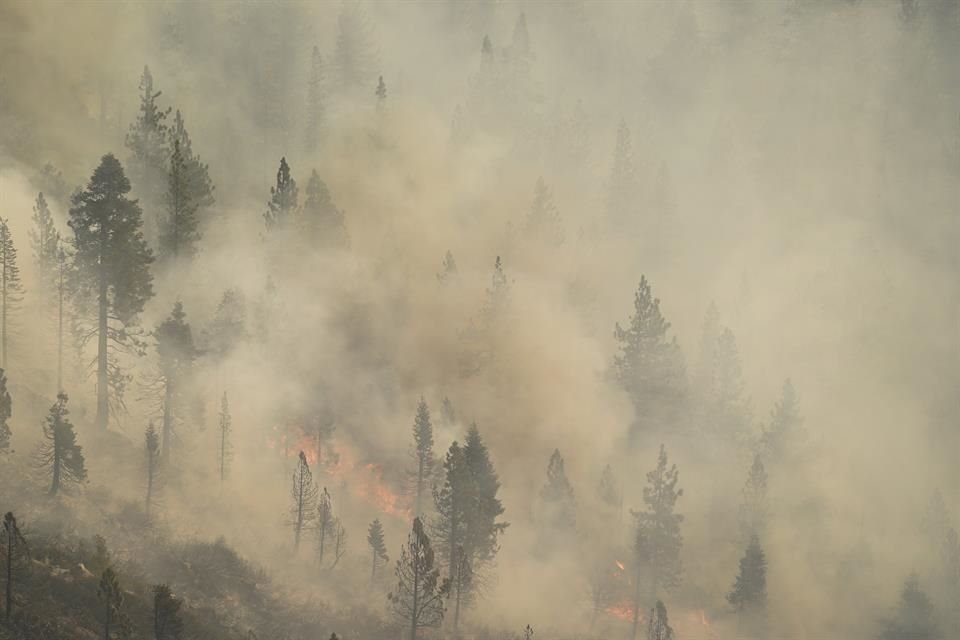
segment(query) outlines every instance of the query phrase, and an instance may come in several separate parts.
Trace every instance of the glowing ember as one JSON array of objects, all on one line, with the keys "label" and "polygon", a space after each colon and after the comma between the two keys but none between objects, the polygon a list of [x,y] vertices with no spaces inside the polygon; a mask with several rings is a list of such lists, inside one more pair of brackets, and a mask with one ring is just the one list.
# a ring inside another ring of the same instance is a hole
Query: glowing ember
[{"label": "glowing ember", "polygon": [[615,565],[618,567],[621,572],[625,571],[625,566],[619,561],[615,561]]},{"label": "glowing ember", "polygon": [[[632,622],[634,613],[632,605],[620,604],[607,606],[604,611],[608,614],[619,619]],[[639,619],[642,621],[642,614]]]}]

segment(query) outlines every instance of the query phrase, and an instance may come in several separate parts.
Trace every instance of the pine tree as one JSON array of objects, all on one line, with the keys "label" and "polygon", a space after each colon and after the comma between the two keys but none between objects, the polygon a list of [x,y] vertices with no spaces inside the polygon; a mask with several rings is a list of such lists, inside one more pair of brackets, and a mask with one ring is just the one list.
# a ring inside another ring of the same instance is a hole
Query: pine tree
[{"label": "pine tree", "polygon": [[37,454],[37,465],[51,473],[50,495],[56,495],[68,484],[80,484],[86,480],[85,462],[81,446],[77,444],[74,428],[68,418],[69,412],[67,408],[68,396],[61,392],[52,406],[43,427],[43,437],[45,441],[41,444]]},{"label": "pine tree", "polygon": [[402,548],[395,572],[398,582],[396,590],[388,595],[394,615],[410,625],[410,640],[415,640],[419,629],[440,626],[445,612],[443,600],[450,588],[449,580],[440,581],[440,571],[435,565],[435,555],[421,520],[418,516],[413,522],[412,531],[406,544]]},{"label": "pine tree", "polygon": [[380,564],[385,563],[389,561],[386,550],[383,527],[379,519],[375,519],[370,525],[368,531],[367,541],[372,553],[371,583],[376,580],[377,570]]},{"label": "pine tree", "polygon": [[185,195],[185,201],[196,207],[195,215],[200,229],[207,220],[207,214],[215,203],[214,193],[215,187],[209,175],[209,166],[200,160],[199,156],[193,153],[192,142],[185,126],[181,113],[178,109],[175,114],[173,127],[169,132],[170,147],[179,146],[183,161]]},{"label": "pine tree", "polygon": [[387,96],[387,89],[382,75],[379,77],[377,87],[375,93],[377,99],[376,106],[377,113],[381,115],[386,112]]},{"label": "pine tree", "polygon": [[18,561],[26,555],[26,541],[20,530],[16,519],[12,512],[7,512],[4,517],[3,524],[3,540],[6,575],[5,590],[5,618],[9,624],[11,618],[13,599],[14,571],[18,569]]},{"label": "pine tree", "polygon": [[104,601],[104,640],[113,640],[111,629],[115,621],[123,629],[125,620],[122,612],[122,607],[124,600],[124,595],[117,575],[111,567],[107,567],[102,573],[97,596]]},{"label": "pine tree", "polygon": [[210,324],[204,333],[205,341],[207,346],[206,351],[213,355],[216,359],[221,360],[231,353],[247,336],[246,319],[246,306],[244,296],[239,290],[230,288],[224,291]]},{"label": "pine tree", "polygon": [[435,463],[433,448],[433,429],[430,416],[429,408],[422,395],[418,406],[413,428],[414,447],[413,456],[416,464],[416,468],[413,474],[415,495],[414,506],[414,515],[423,516],[423,500],[428,487],[428,483],[433,474],[433,467]]},{"label": "pine tree", "polygon": [[167,186],[165,197],[166,215],[160,226],[159,235],[159,257],[172,261],[181,258],[192,258],[197,252],[201,236],[197,214],[199,204],[192,199],[191,177],[179,140],[174,140],[172,154],[170,158]]},{"label": "pine tree", "polygon": [[444,480],[441,486],[434,488],[434,500],[436,516],[431,527],[441,559],[449,566],[457,548],[464,545],[467,525],[467,515],[472,503],[471,480],[463,450],[455,440],[450,446],[445,456],[443,464]]},{"label": "pine tree", "polygon": [[602,504],[609,509],[618,511],[621,507],[622,499],[619,482],[611,466],[607,464],[602,471],[598,489],[598,496]]},{"label": "pine tree", "polygon": [[139,83],[140,97],[139,115],[130,128],[126,138],[126,146],[130,153],[128,160],[131,178],[141,199],[141,205],[152,211],[157,211],[161,202],[169,156],[168,139],[169,126],[165,122],[172,109],[161,109],[156,102],[162,92],[154,89],[154,81],[149,68],[145,66]]},{"label": "pine tree", "polygon": [[766,460],[772,464],[779,464],[786,461],[797,454],[803,435],[802,425],[803,420],[799,412],[798,399],[791,381],[787,379],[784,383],[781,398],[776,404],[771,413],[769,427],[765,428],[760,438],[760,446]]},{"label": "pine tree", "polygon": [[152,421],[148,424],[145,434],[145,443],[146,465],[147,476],[145,506],[145,510],[148,520],[151,513],[151,508],[154,501],[157,488],[157,476],[159,463],[160,445],[160,441],[155,429]]},{"label": "pine tree", "polygon": [[30,232],[30,239],[34,262],[40,281],[48,291],[52,291],[55,286],[57,269],[57,257],[60,247],[60,236],[46,200],[42,191],[37,197],[33,210],[32,220],[33,226]]},{"label": "pine tree", "polygon": [[180,640],[183,636],[184,625],[180,617],[180,609],[183,601],[173,595],[169,586],[165,584],[158,584],[153,587],[154,601],[154,613],[153,628],[155,640]]},{"label": "pine tree", "polygon": [[759,536],[764,533],[768,508],[767,497],[767,474],[760,455],[755,456],[742,492],[743,496],[740,511],[741,532],[745,540],[750,540],[752,536]]},{"label": "pine tree", "polygon": [[466,521],[467,525],[464,546],[472,567],[477,571],[484,565],[492,562],[499,549],[499,537],[510,524],[499,519],[505,511],[501,501],[497,496],[500,486],[499,478],[491,461],[489,451],[481,437],[477,426],[474,422],[468,430],[463,451],[464,461],[469,479],[468,490],[472,496],[472,503],[468,508]]},{"label": "pine tree", "polygon": [[311,55],[311,62],[307,85],[307,94],[305,140],[305,147],[308,152],[315,152],[319,147],[322,133],[324,128],[325,114],[325,90],[323,61],[318,47],[314,46]]},{"label": "pine tree", "polygon": [[647,535],[647,528],[638,524],[634,533],[632,549],[634,575],[633,580],[632,609],[633,610],[630,640],[636,640],[642,607],[644,577],[648,574],[650,567],[650,547]]},{"label": "pine tree", "polygon": [[461,609],[471,605],[473,598],[473,573],[470,556],[462,546],[457,548],[450,571],[450,591],[454,601],[453,631],[455,637],[457,636]]},{"label": "pine tree", "polygon": [[666,608],[662,602],[658,600],[651,612],[648,627],[647,640],[673,640],[673,629],[670,627]]},{"label": "pine tree", "polygon": [[85,188],[72,196],[69,223],[75,234],[74,272],[77,277],[77,297],[82,309],[87,310],[92,305],[96,309],[97,325],[88,335],[97,337],[97,407],[96,426],[106,430],[110,413],[108,387],[112,390],[115,403],[122,403],[123,383],[118,364],[111,354],[118,350],[128,351],[137,346],[133,329],[146,301],[154,294],[149,266],[154,259],[141,233],[141,210],[136,201],[126,198],[131,186],[115,156],[105,155]]},{"label": "pine tree", "polygon": [[637,170],[635,165],[631,140],[631,133],[624,120],[621,120],[617,129],[616,142],[606,201],[606,212],[610,226],[616,230],[623,230],[636,222],[638,213],[639,187]]},{"label": "pine tree", "polygon": [[753,535],[742,559],[739,564],[739,573],[731,591],[727,596],[728,601],[742,617],[746,614],[758,614],[766,605],[766,559],[757,536]]},{"label": "pine tree", "polygon": [[443,259],[440,272],[436,274],[437,279],[441,284],[450,282],[457,277],[457,265],[452,252],[448,250]]},{"label": "pine tree", "polygon": [[540,492],[540,496],[544,503],[546,524],[552,534],[559,532],[573,530],[576,525],[576,509],[573,489],[565,473],[564,460],[556,448],[549,461],[547,468],[547,482]]},{"label": "pine tree", "polygon": [[373,36],[365,15],[357,2],[344,2],[338,15],[337,32],[333,57],[333,65],[336,76],[336,81],[341,92],[355,93],[359,90],[367,91],[372,82],[374,71],[378,64],[378,56],[373,44]]},{"label": "pine tree", "polygon": [[552,246],[560,246],[564,240],[564,233],[563,224],[558,210],[553,200],[552,192],[546,185],[542,177],[537,180],[534,192],[534,198],[525,223],[525,231],[528,237],[545,243]]},{"label": "pine tree", "polygon": [[192,333],[181,302],[177,301],[174,305],[171,315],[158,326],[155,332],[160,375],[159,381],[162,391],[162,452],[165,462],[170,462],[177,441],[177,427],[184,419],[186,411],[186,395],[191,380],[193,364],[196,357],[196,349],[193,342]]},{"label": "pine tree", "polygon": [[[706,312],[702,327],[699,349],[699,357],[694,384],[698,401],[703,411],[708,411],[708,406],[711,400],[716,394],[716,381],[717,349],[721,330],[719,312],[715,304],[711,302]],[[707,419],[703,415],[700,420]]]},{"label": "pine tree", "polygon": [[293,506],[291,511],[293,516],[292,522],[294,530],[295,549],[299,549],[300,540],[302,532],[312,524],[316,515],[316,509],[318,494],[318,487],[314,481],[304,452],[300,450],[297,467],[293,474],[293,478],[291,495],[293,500]]},{"label": "pine tree", "polygon": [[677,488],[679,473],[675,464],[668,468],[668,458],[665,448],[662,444],[659,451],[657,467],[646,475],[648,484],[643,490],[645,511],[633,513],[637,519],[638,536],[644,543],[643,553],[649,565],[650,600],[656,600],[659,588],[673,589],[680,584],[681,564],[680,551],[682,544],[680,528],[684,516],[675,513],[676,502],[683,494],[683,490]]},{"label": "pine tree", "polygon": [[643,276],[634,299],[634,312],[626,329],[616,324],[614,336],[619,345],[619,352],[614,359],[614,372],[619,382],[631,397],[635,412],[634,431],[648,435],[675,425],[678,421],[684,403],[686,390],[684,364],[676,339],[668,340],[667,335],[671,325],[661,315],[659,299],[653,297],[649,282]]},{"label": "pine tree", "polygon": [[12,415],[12,400],[7,387],[7,378],[4,370],[0,368],[0,452],[10,452],[10,448],[12,432],[8,423]]},{"label": "pine tree", "polygon": [[229,408],[227,393],[224,392],[222,398],[218,426],[219,436],[218,453],[219,473],[221,488],[222,489],[228,474],[230,463],[232,459],[232,445],[231,441],[232,425],[232,420]]},{"label": "pine tree", "polygon": [[715,375],[714,393],[710,403],[710,412],[707,418],[713,422],[715,432],[722,440],[741,446],[748,444],[750,436],[751,411],[749,405],[749,401],[744,395],[745,384],[743,379],[739,355],[734,336],[730,328],[725,328],[719,336],[715,353],[716,363],[714,367]]},{"label": "pine tree", "polygon": [[880,640],[936,640],[942,637],[938,629],[933,605],[925,592],[920,589],[919,582],[916,576],[912,575],[905,582],[901,595],[899,606],[895,617],[885,622],[883,631],[880,635]]},{"label": "pine tree", "polygon": [[0,217],[0,308],[0,352],[0,368],[7,369],[8,345],[13,316],[19,308],[24,292],[17,263],[17,253],[7,221]]},{"label": "pine tree", "polygon": [[276,185],[271,188],[271,198],[268,204],[268,210],[264,215],[267,231],[285,228],[296,216],[299,208],[298,203],[298,190],[296,182],[291,176],[289,167],[284,156],[281,160],[276,179]]},{"label": "pine tree", "polygon": [[336,519],[333,513],[331,497],[325,486],[320,493],[317,502],[317,515],[316,519],[318,564],[322,567],[324,559],[327,541],[335,532]]},{"label": "pine tree", "polygon": [[56,274],[57,316],[57,391],[63,391],[63,360],[64,338],[65,303],[66,302],[69,268],[67,253],[61,245],[58,250],[57,257]]},{"label": "pine tree", "polygon": [[340,518],[336,518],[333,526],[334,548],[334,558],[330,566],[331,570],[335,568],[346,552],[346,544],[347,538],[345,529]]},{"label": "pine tree", "polygon": [[313,169],[306,190],[306,199],[303,205],[301,217],[305,240],[315,247],[327,249],[346,249],[349,245],[349,236],[345,223],[344,213],[336,206],[326,185],[321,179],[317,171]]},{"label": "pine tree", "polygon": [[491,278],[491,287],[486,290],[486,298],[482,314],[483,319],[488,325],[501,315],[509,303],[510,293],[510,282],[504,271],[501,258],[498,255],[495,260],[494,269]]}]

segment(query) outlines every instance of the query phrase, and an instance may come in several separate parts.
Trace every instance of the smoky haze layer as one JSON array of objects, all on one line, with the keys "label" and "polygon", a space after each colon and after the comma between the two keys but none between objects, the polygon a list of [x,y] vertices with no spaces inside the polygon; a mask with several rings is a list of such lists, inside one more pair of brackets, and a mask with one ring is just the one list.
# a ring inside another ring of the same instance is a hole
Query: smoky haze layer
[{"label": "smoky haze layer", "polygon": [[[56,335],[30,251],[33,206],[41,190],[66,241],[70,192],[85,185],[102,155],[113,152],[128,171],[152,248],[167,205],[136,180],[125,138],[140,109],[139,81],[147,64],[160,108],[181,111],[195,155],[208,166],[215,202],[204,209],[197,255],[153,263],[154,293],[139,318],[145,352],[118,358],[131,378],[108,437],[95,431],[96,381],[87,371],[97,346],[67,350],[64,378],[79,436],[87,445],[90,483],[74,504],[93,533],[103,511],[141,503],[143,429],[164,419],[154,383],[160,364],[152,332],[181,301],[199,349],[189,384],[191,411],[178,426],[180,460],[165,482],[159,520],[172,538],[225,539],[294,594],[388,618],[385,595],[411,519],[411,431],[421,396],[430,407],[437,459],[476,422],[498,473],[507,529],[461,622],[474,634],[483,629],[630,636],[632,539],[660,443],[681,472],[682,583],[661,594],[679,638],[739,638],[741,620],[727,600],[745,545],[739,523],[744,483],[786,379],[796,388],[804,435],[786,463],[768,462],[766,618],[771,637],[876,637],[895,610],[903,581],[916,571],[945,632],[956,627],[957,585],[949,580],[925,514],[936,489],[956,518],[957,263],[960,162],[960,8],[947,1],[543,3],[30,3],[0,2],[0,216],[9,223],[27,292],[14,320],[7,373],[14,399],[13,450],[32,451],[56,389]],[[646,410],[614,374],[615,325],[627,326],[644,275],[682,355],[685,398],[677,416],[650,426]],[[302,449],[321,489],[326,487],[349,540],[342,562],[325,573],[306,569],[315,542],[293,554],[289,482]],[[303,206],[314,169],[343,219],[346,240],[333,243],[264,224],[281,157],[288,163]],[[701,398],[723,328],[735,336],[740,440],[714,445],[720,419]],[[553,450],[560,451],[573,492],[577,524],[566,534],[551,521],[543,490]],[[243,337],[224,355],[214,357],[215,317],[225,291],[234,289],[245,310]],[[390,560],[383,583],[368,589],[367,525],[381,518]],[[233,456],[225,488],[218,477],[218,417],[224,392],[230,400]],[[607,552],[616,590],[592,615],[591,568]],[[609,522],[597,488],[609,463],[622,499]],[[711,304],[719,316],[713,334],[703,328]]]}]

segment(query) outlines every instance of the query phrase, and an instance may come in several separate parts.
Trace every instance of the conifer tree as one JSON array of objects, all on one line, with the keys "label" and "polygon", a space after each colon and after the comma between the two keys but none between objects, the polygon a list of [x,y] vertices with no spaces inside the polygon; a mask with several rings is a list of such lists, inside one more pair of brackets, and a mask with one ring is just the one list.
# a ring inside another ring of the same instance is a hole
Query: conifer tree
[{"label": "conifer tree", "polygon": [[658,600],[651,611],[648,627],[647,640],[673,640],[673,629],[670,627],[666,608],[662,602]]},{"label": "conifer tree", "polygon": [[140,346],[136,340],[135,329],[138,316],[147,300],[153,295],[152,280],[149,268],[153,258],[141,231],[141,210],[136,201],[126,198],[131,187],[119,162],[111,155],[105,155],[85,189],[74,194],[71,201],[69,226],[73,229],[75,253],[73,257],[77,299],[82,311],[94,310],[92,314],[97,318],[95,328],[85,335],[85,339],[97,336],[97,403],[96,426],[106,430],[110,413],[109,387],[115,403],[121,406],[125,381],[113,354],[118,350],[127,351]]},{"label": "conifer tree", "polygon": [[231,288],[225,290],[218,305],[211,323],[204,333],[206,349],[215,359],[222,360],[230,353],[247,337],[246,316],[246,306],[244,296],[239,290]]},{"label": "conifer tree", "polygon": [[622,499],[619,482],[611,466],[607,464],[602,471],[598,489],[598,496],[601,502],[607,509],[619,511],[622,505]]},{"label": "conifer tree", "polygon": [[742,617],[746,614],[752,614],[759,613],[766,605],[766,559],[757,535],[752,535],[744,555],[739,564],[739,573],[731,591],[727,596],[728,601]]},{"label": "conifer tree", "polygon": [[318,564],[322,567],[325,554],[326,546],[329,540],[335,533],[335,528],[336,520],[333,514],[331,497],[325,486],[320,493],[317,502],[317,515],[316,519]]},{"label": "conifer tree", "polygon": [[190,325],[186,321],[186,316],[181,302],[177,301],[174,305],[171,315],[160,324],[155,331],[160,375],[159,381],[162,391],[161,407],[162,411],[162,454],[166,463],[170,461],[178,438],[177,427],[185,418],[187,401],[185,397],[189,388],[196,351],[193,341]]},{"label": "conifer tree", "polygon": [[445,612],[443,599],[449,591],[449,580],[440,581],[440,570],[435,565],[435,558],[433,550],[420,518],[416,517],[413,522],[412,530],[407,542],[402,548],[395,572],[398,581],[396,589],[387,596],[396,617],[410,625],[410,640],[416,640],[418,629],[440,626]]},{"label": "conifer tree", "polygon": [[372,84],[374,71],[378,64],[378,56],[374,45],[372,31],[359,4],[351,2],[342,4],[337,23],[337,32],[333,57],[333,66],[338,87],[344,93],[355,93],[359,90],[366,92]]},{"label": "conifer tree", "polygon": [[301,220],[306,240],[313,246],[320,248],[329,248],[344,249],[349,246],[349,235],[345,224],[344,213],[336,206],[326,185],[321,179],[317,171],[313,169],[306,188],[306,198],[302,209]]},{"label": "conifer tree", "polygon": [[165,122],[172,109],[163,109],[158,106],[157,100],[163,92],[154,89],[154,81],[149,68],[145,66],[139,83],[140,97],[139,115],[131,125],[126,138],[126,146],[129,152],[128,165],[131,179],[141,200],[141,205],[154,212],[158,212],[164,188],[169,156],[168,139],[169,126]]},{"label": "conifer tree", "polygon": [[788,378],[784,383],[780,400],[776,404],[771,413],[769,426],[763,430],[760,440],[761,450],[764,454],[764,458],[773,465],[779,464],[796,455],[803,436],[803,420],[799,412],[798,398],[791,382]]},{"label": "conifer tree", "polygon": [[379,77],[377,87],[375,93],[377,99],[376,106],[377,113],[381,115],[386,111],[387,95],[387,89],[382,75]]},{"label": "conifer tree", "polygon": [[33,210],[32,220],[33,226],[30,232],[30,239],[34,262],[40,281],[48,291],[52,291],[55,285],[57,269],[57,257],[60,247],[60,235],[58,231],[44,194],[39,192]]},{"label": "conifer tree", "polygon": [[17,253],[7,221],[0,217],[0,368],[7,369],[8,344],[14,316],[23,298],[24,289],[20,277],[17,261]]},{"label": "conifer tree", "polygon": [[436,514],[432,528],[433,534],[438,546],[438,551],[441,557],[449,566],[457,548],[464,545],[467,525],[467,513],[472,502],[471,481],[463,450],[455,440],[450,446],[445,456],[443,464],[444,480],[441,486],[434,488],[434,499]]},{"label": "conifer tree", "polygon": [[495,260],[494,268],[491,278],[491,287],[486,290],[486,298],[482,314],[484,322],[489,325],[504,311],[509,303],[510,293],[510,282],[504,271],[501,258],[498,255]]},{"label": "conifer tree", "polygon": [[938,640],[941,636],[936,623],[934,608],[927,594],[920,589],[918,578],[914,574],[905,581],[896,615],[891,619],[884,622],[884,627],[879,640]]},{"label": "conifer tree", "polygon": [[268,202],[268,209],[264,216],[268,231],[284,228],[295,218],[299,209],[298,200],[298,190],[296,182],[291,175],[289,166],[283,156],[276,177],[276,185],[271,188],[271,198]]},{"label": "conifer tree", "polygon": [[304,452],[300,450],[297,467],[293,474],[291,496],[294,504],[291,510],[294,533],[295,549],[299,549],[301,535],[304,530],[310,527],[316,516],[317,499],[319,490],[314,480]]},{"label": "conifer tree", "polygon": [[199,156],[193,153],[192,142],[185,126],[181,113],[178,109],[175,114],[173,127],[169,130],[169,141],[171,150],[178,144],[183,159],[185,195],[185,201],[190,203],[196,207],[196,217],[200,229],[207,220],[207,214],[215,203],[214,193],[215,187],[209,175],[209,166],[200,160]]},{"label": "conifer tree", "polygon": [[535,186],[533,201],[525,222],[525,231],[528,237],[545,243],[552,246],[558,246],[563,243],[565,234],[559,212],[554,202],[552,193],[541,176]]},{"label": "conifer tree", "polygon": [[725,328],[719,336],[715,353],[716,363],[714,367],[715,376],[714,393],[709,405],[710,411],[707,418],[713,422],[715,433],[725,441],[741,445],[747,444],[750,437],[751,412],[748,399],[744,395],[745,385],[742,374],[740,359],[734,335],[729,328]]},{"label": "conifer tree", "polygon": [[619,352],[614,359],[614,372],[619,382],[632,399],[635,413],[635,432],[650,434],[656,430],[676,425],[684,404],[686,388],[683,359],[675,338],[668,339],[667,334],[671,326],[661,314],[659,299],[653,297],[650,285],[643,276],[634,299],[634,312],[625,328],[617,324],[614,333]]},{"label": "conifer tree", "polygon": [[346,542],[347,538],[345,529],[340,518],[335,518],[333,526],[334,549],[333,552],[334,557],[329,569],[334,569],[345,554],[346,550]]},{"label": "conifer tree", "polygon": [[[718,340],[721,332],[719,312],[715,304],[711,302],[706,312],[701,331],[701,337],[699,347],[699,355],[694,383],[694,387],[699,410],[704,414],[708,414],[708,406],[711,400],[716,394],[716,372]],[[707,415],[701,415],[697,417],[703,422],[707,419]]]},{"label": "conifer tree", "polygon": [[159,228],[159,257],[171,261],[181,258],[192,258],[197,252],[201,236],[197,214],[199,204],[193,200],[191,177],[179,140],[174,140],[172,153],[170,158],[165,201],[166,215]]},{"label": "conifer tree", "polygon": [[745,540],[750,540],[753,535],[759,536],[764,534],[768,507],[767,500],[767,474],[760,455],[755,456],[742,492],[743,497],[740,509],[741,532]]},{"label": "conifer tree", "polygon": [[373,520],[370,525],[368,531],[367,541],[372,553],[371,583],[376,580],[377,570],[381,563],[385,563],[389,561],[386,550],[383,528],[379,518]]},{"label": "conifer tree", "polygon": [[638,202],[640,195],[638,176],[634,159],[630,131],[625,121],[621,120],[617,130],[615,148],[606,201],[606,213],[611,227],[616,230],[621,230],[636,222],[638,211]]},{"label": "conifer tree", "polygon": [[9,425],[9,421],[12,416],[12,400],[7,387],[7,378],[4,370],[0,368],[0,452],[10,452],[10,448],[12,433],[11,429]]},{"label": "conifer tree", "polygon": [[27,554],[26,541],[20,530],[16,519],[12,512],[7,512],[4,517],[3,524],[3,539],[5,567],[5,617],[8,623],[11,619],[13,596],[14,573],[18,566],[18,561]]},{"label": "conifer tree", "polygon": [[441,265],[441,271],[436,274],[437,280],[443,284],[451,281],[457,276],[457,265],[452,253],[449,249],[445,255]]},{"label": "conifer tree", "polygon": [[311,62],[307,85],[306,125],[305,130],[305,147],[308,152],[314,152],[319,148],[321,136],[324,128],[325,114],[325,82],[323,61],[318,47],[314,46],[311,55]]},{"label": "conifer tree", "polygon": [[458,632],[461,608],[465,608],[472,603],[474,591],[473,572],[471,565],[471,559],[462,546],[456,550],[450,573],[450,593],[454,600],[453,630],[455,637]]},{"label": "conifer tree", "polygon": [[117,574],[111,567],[107,567],[102,574],[98,589],[98,597],[103,600],[104,612],[104,640],[110,640],[114,637],[111,630],[115,622],[123,632],[126,621],[122,611],[124,596]]},{"label": "conifer tree", "polygon": [[475,573],[483,565],[492,561],[499,549],[499,537],[510,524],[499,519],[505,511],[498,494],[500,486],[499,477],[495,470],[487,447],[480,435],[477,425],[473,423],[468,430],[463,449],[464,461],[469,479],[468,490],[472,498],[472,503],[467,509],[466,531],[464,547]]},{"label": "conifer tree", "polygon": [[165,584],[158,584],[153,587],[154,601],[154,608],[153,631],[155,640],[180,640],[183,636],[184,625],[180,617],[181,600],[173,595],[169,586]]},{"label": "conifer tree", "polygon": [[51,475],[50,495],[57,495],[66,485],[83,483],[86,479],[86,468],[81,446],[77,444],[74,428],[68,418],[69,412],[67,408],[68,396],[61,391],[57,397],[57,401],[53,404],[43,426],[43,434],[44,442],[40,445],[37,455],[37,463],[40,468],[47,469]]},{"label": "conifer tree", "polygon": [[423,500],[428,489],[428,483],[433,474],[433,467],[435,463],[433,448],[433,428],[431,422],[429,407],[421,395],[413,427],[414,446],[413,455],[416,467],[413,473],[415,495],[414,506],[414,515],[423,516]]},{"label": "conifer tree", "polygon": [[661,444],[656,467],[647,474],[647,485],[643,490],[644,510],[633,514],[637,518],[638,536],[644,546],[642,552],[649,566],[648,576],[651,601],[656,600],[659,588],[672,589],[679,585],[682,570],[680,554],[682,539],[680,528],[684,516],[675,513],[676,502],[683,494],[683,490],[677,487],[679,473],[675,464],[668,467],[668,459],[665,447]]},{"label": "conifer tree", "polygon": [[218,426],[219,437],[218,452],[219,473],[221,488],[222,489],[228,474],[230,463],[232,459],[232,444],[231,440],[232,426],[232,420],[229,408],[227,393],[224,392],[222,398]]},{"label": "conifer tree", "polygon": [[147,480],[146,487],[145,510],[148,520],[151,513],[151,508],[154,501],[157,488],[157,476],[159,464],[160,446],[160,441],[155,429],[152,421],[148,424],[145,434],[145,447]]},{"label": "conifer tree", "polygon": [[564,460],[556,448],[549,461],[547,468],[547,482],[540,492],[540,496],[544,503],[546,523],[552,533],[573,530],[576,525],[576,509],[573,489],[565,473]]}]

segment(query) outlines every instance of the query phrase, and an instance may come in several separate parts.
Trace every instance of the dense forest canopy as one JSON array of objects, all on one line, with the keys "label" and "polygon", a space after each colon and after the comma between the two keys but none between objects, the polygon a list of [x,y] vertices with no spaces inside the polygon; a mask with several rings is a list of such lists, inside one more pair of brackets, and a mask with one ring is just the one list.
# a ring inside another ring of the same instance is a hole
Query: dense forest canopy
[{"label": "dense forest canopy", "polygon": [[119,3],[0,0],[0,483],[3,638],[473,638],[818,638],[922,640],[960,635],[960,486],[955,458],[960,448],[960,263],[960,0],[800,0],[690,1],[184,2]]}]

